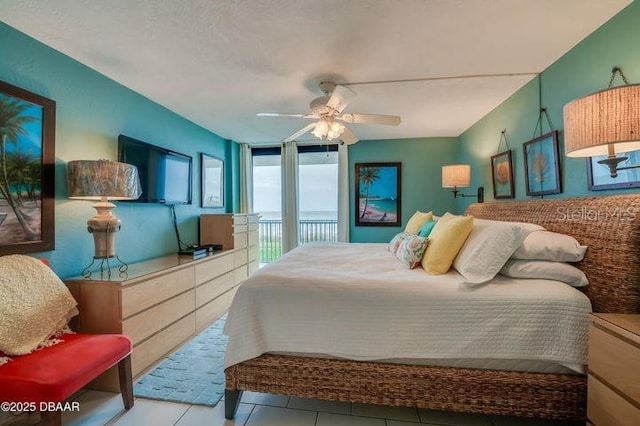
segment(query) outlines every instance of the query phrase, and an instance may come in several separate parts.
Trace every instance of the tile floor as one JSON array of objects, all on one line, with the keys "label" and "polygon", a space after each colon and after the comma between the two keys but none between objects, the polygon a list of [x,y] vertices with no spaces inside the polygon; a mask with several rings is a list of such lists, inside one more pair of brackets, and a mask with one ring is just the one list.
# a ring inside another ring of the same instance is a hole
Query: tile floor
[{"label": "tile floor", "polygon": [[[333,402],[248,392],[244,393],[234,421],[224,420],[224,402],[219,403],[214,407],[208,407],[136,398],[134,407],[130,411],[125,411],[119,394],[95,391],[83,391],[73,399],[80,403],[80,411],[63,413],[63,422],[64,426],[100,426],[104,425],[143,426],[229,426],[233,425],[254,426],[410,426],[415,425],[478,426],[554,426],[567,425],[576,426],[582,423],[550,421],[501,416],[490,416],[399,407],[392,407],[340,402]],[[12,416],[1,426],[32,425],[39,424],[38,414],[24,415]]]}]

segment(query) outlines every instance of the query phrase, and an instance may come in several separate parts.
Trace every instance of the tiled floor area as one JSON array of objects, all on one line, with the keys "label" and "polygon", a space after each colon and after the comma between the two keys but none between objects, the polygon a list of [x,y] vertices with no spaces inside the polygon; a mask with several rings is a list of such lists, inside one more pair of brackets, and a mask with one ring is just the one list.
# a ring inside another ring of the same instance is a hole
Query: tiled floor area
[{"label": "tiled floor area", "polygon": [[[128,412],[124,411],[120,394],[92,391],[87,391],[79,394],[75,399],[80,402],[80,412],[68,412],[63,415],[63,424],[67,426],[99,426],[106,425],[147,426],[229,426],[234,425],[257,426],[410,426],[414,425],[483,426],[544,426],[577,425],[582,423],[561,422],[498,416],[491,416],[397,407],[390,407],[323,401],[248,392],[244,393],[235,420],[229,421],[224,419],[224,402],[220,403],[215,407],[196,406],[136,398],[134,407]],[[13,417],[4,425],[38,425],[38,414]]]}]

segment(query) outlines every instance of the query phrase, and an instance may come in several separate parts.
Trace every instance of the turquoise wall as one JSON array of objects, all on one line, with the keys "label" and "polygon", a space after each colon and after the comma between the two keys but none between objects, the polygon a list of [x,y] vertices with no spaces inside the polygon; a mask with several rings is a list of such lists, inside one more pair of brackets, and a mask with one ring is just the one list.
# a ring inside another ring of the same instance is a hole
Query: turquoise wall
[{"label": "turquoise wall", "polygon": [[[387,242],[405,227],[408,220],[417,210],[430,211],[440,215],[447,211],[454,211],[456,203],[450,191],[441,187],[441,169],[443,165],[455,163],[457,159],[457,138],[417,138],[413,139],[379,140],[363,140],[349,147],[350,194],[350,242]],[[402,221],[400,227],[355,226],[355,164],[369,162],[401,162],[401,211]]]},{"label": "turquoise wall", "polygon": [[[613,66],[621,66],[630,83],[640,83],[640,2],[635,1],[571,50],[494,110],[459,136],[459,161],[472,165],[472,182],[477,185],[480,181],[485,188],[488,201],[493,198],[490,163],[490,156],[496,154],[501,131],[506,128],[509,146],[512,150],[517,199],[528,199],[525,189],[522,144],[533,138],[540,106],[547,108],[554,130],[563,130],[562,108],[570,101],[607,87]],[[587,191],[586,159],[564,157],[563,131],[560,135],[560,150],[563,193],[545,197],[597,196],[619,193],[640,192],[640,189],[630,189],[599,191]],[[462,198],[458,203],[458,212],[462,212],[471,201]],[[617,77],[616,84],[622,82]],[[545,133],[549,129],[545,124]]]},{"label": "turquoise wall", "polygon": [[[93,239],[86,230],[86,220],[95,213],[90,201],[68,201],[66,186],[66,163],[71,160],[88,159],[117,159],[117,135],[122,134],[189,155],[193,157],[193,204],[176,206],[182,240],[188,243],[196,243],[198,238],[198,215],[204,212],[233,211],[237,205],[238,151],[237,145],[214,134],[66,56],[15,30],[0,22],[0,49],[2,56],[0,63],[0,80],[57,101],[56,137],[55,228],[56,247],[54,251],[35,255],[48,258],[54,270],[62,277],[77,276],[93,257]],[[133,262],[176,252],[177,244],[171,222],[170,209],[162,205],[116,202],[115,214],[122,220],[122,229],[117,236],[117,253],[124,261]],[[225,209],[200,209],[200,151],[225,160],[227,184]]]}]

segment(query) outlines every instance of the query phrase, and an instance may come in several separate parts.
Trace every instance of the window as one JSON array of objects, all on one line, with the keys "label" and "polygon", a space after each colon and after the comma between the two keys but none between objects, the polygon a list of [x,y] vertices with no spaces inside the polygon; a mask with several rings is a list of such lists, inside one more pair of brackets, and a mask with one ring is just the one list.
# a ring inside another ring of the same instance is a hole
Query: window
[{"label": "window", "polygon": [[[299,238],[300,243],[322,241],[337,242],[338,166],[337,144],[329,146],[298,146],[298,174]],[[281,254],[282,238],[282,193],[280,148],[253,148],[253,192],[254,212],[260,213],[260,263],[267,263],[278,258]]]}]

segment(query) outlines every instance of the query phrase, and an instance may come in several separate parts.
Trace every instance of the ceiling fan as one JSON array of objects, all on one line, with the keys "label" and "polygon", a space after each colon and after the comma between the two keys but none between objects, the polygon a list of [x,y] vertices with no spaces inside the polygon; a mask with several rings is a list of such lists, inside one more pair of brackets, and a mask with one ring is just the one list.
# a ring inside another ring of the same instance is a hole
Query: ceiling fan
[{"label": "ceiling fan", "polygon": [[281,117],[293,117],[317,120],[283,140],[285,142],[293,141],[308,132],[323,140],[330,140],[339,139],[347,145],[355,143],[360,139],[342,123],[360,123],[364,124],[397,125],[401,122],[400,116],[374,114],[342,113],[349,103],[356,95],[350,88],[327,81],[322,81],[319,86],[324,95],[311,101],[310,106],[311,112],[307,114],[273,113],[258,113],[257,116]]}]

